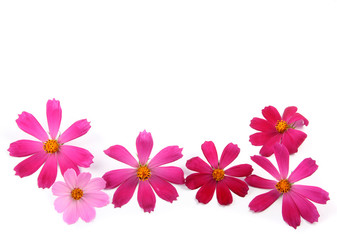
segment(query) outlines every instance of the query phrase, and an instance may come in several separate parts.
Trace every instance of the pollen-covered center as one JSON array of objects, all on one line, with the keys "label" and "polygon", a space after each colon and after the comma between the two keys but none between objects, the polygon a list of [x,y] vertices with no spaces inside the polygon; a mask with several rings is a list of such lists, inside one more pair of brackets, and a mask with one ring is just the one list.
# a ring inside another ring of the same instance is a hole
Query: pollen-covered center
[{"label": "pollen-covered center", "polygon": [[212,175],[213,179],[217,181],[217,182],[222,180],[223,179],[225,174],[224,175],[224,170],[222,169],[214,169],[212,173]]},{"label": "pollen-covered center", "polygon": [[276,130],[280,133],[284,133],[289,127],[287,123],[285,122],[287,121],[281,120],[277,120],[277,122],[275,126]]},{"label": "pollen-covered center", "polygon": [[50,139],[44,143],[43,148],[47,153],[55,153],[59,151],[59,145],[58,141],[53,139]]},{"label": "pollen-covered center", "polygon": [[279,181],[275,186],[278,191],[282,193],[286,193],[291,189],[291,185],[289,181],[287,179],[283,179]]},{"label": "pollen-covered center", "polygon": [[71,197],[76,200],[78,200],[82,198],[83,196],[83,190],[79,188],[76,188],[72,190],[71,193]]},{"label": "pollen-covered center", "polygon": [[150,169],[146,166],[140,166],[137,171],[137,178],[138,176],[139,180],[144,181],[149,179],[151,175],[151,173]]}]

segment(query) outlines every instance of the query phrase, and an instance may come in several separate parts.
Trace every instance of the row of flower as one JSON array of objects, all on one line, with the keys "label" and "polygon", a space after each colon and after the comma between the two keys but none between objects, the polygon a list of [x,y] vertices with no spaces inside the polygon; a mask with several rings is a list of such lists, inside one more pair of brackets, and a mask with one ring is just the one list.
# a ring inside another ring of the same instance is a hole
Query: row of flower
[{"label": "row of flower", "polygon": [[[186,167],[195,172],[185,178],[182,168],[174,166],[163,166],[183,158],[182,149],[177,146],[169,146],[163,149],[150,159],[153,143],[151,133],[144,131],[139,134],[136,140],[137,160],[127,149],[120,145],[114,145],[104,151],[106,155],[131,167],[107,171],[102,177],[92,178],[90,173],[80,171],[79,167],[88,168],[93,162],[93,156],[88,150],[66,144],[70,141],[87,133],[90,128],[90,123],[85,119],[77,121],[61,134],[58,134],[62,116],[60,102],[54,99],[47,102],[47,118],[49,135],[31,113],[23,112],[16,121],[19,128],[40,141],[19,140],[10,144],[9,151],[11,156],[18,157],[28,157],[17,165],[14,169],[17,175],[21,177],[29,176],[43,166],[38,177],[38,188],[48,188],[52,187],[52,191],[57,197],[54,203],[56,211],[63,214],[63,220],[69,224],[74,223],[80,218],[89,223],[95,216],[95,207],[103,207],[109,203],[109,196],[101,190],[117,188],[112,199],[113,207],[121,207],[129,202],[138,187],[137,198],[140,207],[146,212],[154,211],[156,200],[155,193],[162,199],[171,203],[178,198],[178,192],[172,184],[185,184],[190,190],[199,189],[196,194],[196,199],[201,203],[206,204],[211,201],[215,192],[219,205],[230,205],[233,201],[232,193],[242,197],[246,196],[250,186],[269,190],[265,193],[257,196],[250,202],[249,207],[253,212],[260,212],[266,209],[282,196],[282,214],[284,221],[294,228],[300,225],[301,217],[311,223],[318,221],[319,214],[313,202],[324,204],[329,200],[329,193],[319,187],[296,184],[300,180],[312,175],[318,167],[315,161],[310,158],[304,159],[289,175],[289,155],[297,152],[307,135],[297,128],[308,125],[308,120],[298,113],[296,107],[287,107],[282,116],[275,107],[269,106],[262,110],[263,118],[253,118],[250,126],[259,132],[250,135],[250,142],[256,146],[261,146],[260,155],[251,156],[251,160],[270,174],[275,179],[271,180],[252,174],[254,168],[249,164],[242,164],[230,166],[239,154],[240,150],[236,144],[230,143],[225,147],[219,159],[217,151],[213,142],[207,141],[202,144],[201,148],[207,162],[198,156],[186,161]],[[55,182],[58,165],[64,178],[64,182]],[[274,154],[278,168],[266,158]]]}]

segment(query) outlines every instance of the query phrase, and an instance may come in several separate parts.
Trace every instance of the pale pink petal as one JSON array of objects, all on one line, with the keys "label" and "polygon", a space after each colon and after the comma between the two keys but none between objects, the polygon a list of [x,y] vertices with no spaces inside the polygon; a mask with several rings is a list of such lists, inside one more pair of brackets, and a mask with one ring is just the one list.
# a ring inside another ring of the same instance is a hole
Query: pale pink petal
[{"label": "pale pink petal", "polygon": [[68,192],[68,195],[58,197],[54,202],[54,206],[56,211],[59,213],[61,213],[65,211],[70,205],[73,200]]},{"label": "pale pink petal", "polygon": [[277,120],[281,120],[281,116],[276,108],[272,106],[269,106],[265,107],[262,111],[262,113],[266,120],[270,122],[271,124],[275,125],[277,122]]},{"label": "pale pink petal", "polygon": [[63,218],[65,222],[69,224],[73,224],[73,223],[77,222],[77,221],[79,217],[79,213],[77,207],[78,201],[71,201],[67,208],[65,210],[63,214]]},{"label": "pale pink petal", "polygon": [[106,186],[106,181],[103,179],[99,177],[95,178],[93,178],[89,181],[87,185],[83,187],[83,191],[88,193],[93,192],[99,191],[104,189]]},{"label": "pale pink petal", "polygon": [[57,173],[57,162],[56,155],[54,154],[49,154],[48,158],[43,167],[38,177],[38,187],[43,188],[50,188],[54,183],[56,179]]},{"label": "pale pink petal", "polygon": [[154,211],[155,206],[156,202],[156,198],[152,189],[149,183],[149,181],[139,181],[139,186],[138,191],[137,198],[139,205],[144,211],[145,212],[149,212]]},{"label": "pale pink petal", "polygon": [[131,199],[138,184],[139,180],[136,176],[132,177],[131,177],[125,181],[119,186],[115,192],[113,197],[112,202],[113,203],[115,208],[118,207],[120,207],[124,205],[129,202],[130,198]]},{"label": "pale pink petal", "polygon": [[148,166],[151,168],[157,167],[165,164],[173,162],[179,159],[183,156],[181,152],[182,152],[182,148],[180,148],[177,146],[170,146],[163,149],[152,158],[149,163]]},{"label": "pale pink petal", "polygon": [[243,181],[239,179],[232,177],[225,176],[223,180],[222,180],[229,188],[232,192],[241,197],[243,197],[247,195],[249,188],[247,184]]},{"label": "pale pink petal", "polygon": [[190,174],[186,179],[185,185],[190,189],[196,189],[200,187],[213,179],[211,174],[199,173],[192,173],[194,174]]},{"label": "pale pink petal", "polygon": [[225,175],[227,175],[237,177],[243,177],[248,176],[252,173],[253,169],[251,165],[249,164],[240,164],[235,166],[234,166],[226,170],[225,171]]},{"label": "pale pink petal", "polygon": [[206,141],[202,144],[201,148],[203,152],[203,153],[207,160],[213,168],[218,168],[219,164],[218,160],[218,156],[216,148],[213,142],[211,141]]},{"label": "pale pink petal", "polygon": [[57,182],[55,182],[52,187],[52,193],[57,196],[70,196],[70,194],[72,190],[66,183],[59,181]]},{"label": "pale pink petal", "polygon": [[269,173],[276,179],[278,180],[282,180],[281,179],[280,175],[278,171],[272,163],[266,158],[261,156],[255,155],[251,157],[252,162],[253,161]]},{"label": "pale pink petal", "polygon": [[90,206],[95,207],[102,207],[106,206],[109,202],[109,196],[105,193],[101,191],[94,191],[88,193],[84,192],[83,198]]},{"label": "pale pink petal", "polygon": [[78,213],[80,218],[86,222],[90,222],[91,221],[95,218],[96,214],[94,207],[90,206],[85,200],[86,199],[82,199],[78,201],[77,202],[77,207]]},{"label": "pale pink petal", "polygon": [[256,212],[260,212],[263,211],[273,204],[281,195],[282,194],[275,189],[273,189],[268,192],[257,196],[249,203],[249,207],[252,211]]},{"label": "pale pink petal", "polygon": [[48,158],[48,154],[44,151],[41,151],[37,153],[19,163],[14,169],[16,173],[14,174],[20,176],[21,178],[24,177],[28,176],[36,172]]},{"label": "pale pink petal", "polygon": [[62,153],[63,154],[77,165],[81,167],[86,167],[84,168],[91,167],[89,166],[93,163],[92,158],[93,160],[93,155],[87,150],[82,148],[68,145],[62,145],[60,150]]},{"label": "pale pink petal", "polygon": [[201,173],[212,173],[213,170],[212,169],[207,163],[200,158],[199,157],[196,157],[192,158],[186,162],[186,167],[191,170],[194,171],[200,172]]},{"label": "pale pink petal", "polygon": [[314,160],[310,158],[305,158],[290,175],[288,179],[289,181],[289,182],[293,183],[310,176],[318,169],[318,166]]},{"label": "pale pink petal", "polygon": [[296,113],[289,119],[288,123],[296,128],[298,127],[302,127],[303,125],[308,126],[309,122],[305,117],[298,113]]},{"label": "pale pink petal", "polygon": [[308,135],[301,131],[295,129],[289,128],[288,130],[284,132],[281,143],[286,146],[289,152],[289,154],[292,154],[297,152],[300,145],[303,143],[307,136]]},{"label": "pale pink petal", "polygon": [[50,135],[52,139],[56,139],[56,137],[58,133],[61,121],[62,116],[62,112],[61,108],[60,103],[58,100],[52,99],[54,100],[48,100],[47,105],[47,119],[49,130]]},{"label": "pale pink petal", "polygon": [[10,144],[10,146],[8,150],[10,152],[10,156],[19,157],[23,157],[31,155],[41,151],[42,149],[43,151],[43,143],[41,142],[29,140],[20,140]]},{"label": "pale pink petal", "polygon": [[135,158],[129,153],[127,149],[122,146],[118,145],[113,145],[115,146],[112,146],[103,152],[107,155],[116,160],[124,163],[135,168],[139,168],[139,164]]},{"label": "pale pink petal", "polygon": [[246,178],[245,179],[248,185],[258,188],[267,189],[275,189],[275,187],[277,183],[277,181],[273,180],[266,179],[258,176],[256,175],[251,175]]},{"label": "pale pink petal", "polygon": [[262,156],[268,157],[272,155],[274,152],[274,146],[276,143],[280,143],[281,139],[283,135],[277,132],[278,133],[274,133],[272,137],[265,143],[263,145],[259,152]]},{"label": "pale pink petal", "polygon": [[159,197],[166,201],[170,202],[172,203],[175,199],[176,201],[178,196],[179,196],[177,191],[171,184],[164,180],[159,177],[155,176],[152,175],[150,179],[148,180],[151,185],[153,189]]},{"label": "pale pink petal", "polygon": [[184,173],[182,169],[178,167],[172,166],[168,166],[164,167],[157,167],[152,169],[151,174],[159,177],[172,183],[179,184],[184,184]]},{"label": "pale pink petal", "polygon": [[79,120],[74,123],[67,129],[62,133],[58,139],[59,142],[64,143],[68,142],[79,137],[80,137],[88,132],[91,127],[90,124],[86,119],[81,119],[83,120]]},{"label": "pale pink petal", "polygon": [[291,197],[289,193],[285,193],[284,195],[283,193],[282,211],[282,215],[285,222],[287,222],[289,226],[291,226],[296,229],[300,224],[301,220],[300,217],[300,213],[296,205]]},{"label": "pale pink petal", "polygon": [[62,175],[64,175],[65,171],[70,168],[74,169],[76,171],[77,175],[81,172],[80,171],[77,165],[70,159],[60,151],[57,154],[57,158],[58,162],[61,172]]},{"label": "pale pink petal", "polygon": [[221,156],[220,161],[219,167],[220,169],[224,169],[226,167],[236,159],[240,152],[240,148],[235,144],[231,143],[229,143],[224,149]]},{"label": "pale pink petal", "polygon": [[136,145],[139,161],[141,165],[145,165],[148,160],[152,150],[153,146],[153,141],[151,133],[149,133],[144,130],[144,131],[139,134],[136,140]]},{"label": "pale pink petal", "polygon": [[287,107],[284,111],[282,116],[282,120],[287,121],[285,122],[289,123],[289,119],[297,112],[297,107],[293,106],[289,106],[291,107]]},{"label": "pale pink petal", "polygon": [[22,112],[22,114],[20,114],[18,119],[16,121],[19,128],[25,132],[35,137],[43,142],[47,141],[48,140],[48,136],[47,134],[40,124],[33,115],[27,112]]},{"label": "pale pink petal", "polygon": [[69,169],[65,171],[64,176],[65,183],[69,186],[70,189],[73,189],[77,187],[77,174],[75,170],[73,169]]},{"label": "pale pink petal", "polygon": [[256,117],[251,120],[250,127],[256,130],[264,132],[271,132],[275,130],[275,125],[269,122],[264,119],[258,118],[257,119]]},{"label": "pale pink petal", "polygon": [[289,153],[286,147],[278,143],[274,145],[274,151],[276,160],[280,171],[280,175],[282,179],[286,179],[288,175],[289,167]]},{"label": "pale pink petal", "polygon": [[318,222],[319,214],[315,205],[308,200],[303,197],[295,192],[291,191],[292,192],[289,192],[290,197],[292,198],[299,211],[301,216],[306,220],[311,223],[316,222]]},{"label": "pale pink petal", "polygon": [[293,184],[291,190],[292,188],[292,191],[297,193],[310,200],[320,204],[326,204],[327,201],[330,200],[328,192],[318,187],[312,186],[301,185]]},{"label": "pale pink petal", "polygon": [[91,178],[91,174],[87,172],[83,172],[79,174],[77,178],[77,182],[76,186],[81,189],[83,189],[89,182]]},{"label": "pale pink petal", "polygon": [[212,179],[208,181],[208,182],[201,186],[201,188],[197,191],[196,198],[200,203],[207,204],[213,198],[214,192],[216,188],[217,182],[213,179]]},{"label": "pale pink petal", "polygon": [[217,199],[219,203],[219,204],[224,205],[228,205],[232,203],[233,202],[233,198],[231,193],[228,187],[225,183],[224,181],[219,181],[218,183],[217,181],[216,190]]},{"label": "pale pink petal", "polygon": [[102,177],[106,182],[106,189],[111,189],[115,188],[132,176],[137,176],[137,169],[129,168],[127,169],[122,169],[112,170],[104,174]]}]

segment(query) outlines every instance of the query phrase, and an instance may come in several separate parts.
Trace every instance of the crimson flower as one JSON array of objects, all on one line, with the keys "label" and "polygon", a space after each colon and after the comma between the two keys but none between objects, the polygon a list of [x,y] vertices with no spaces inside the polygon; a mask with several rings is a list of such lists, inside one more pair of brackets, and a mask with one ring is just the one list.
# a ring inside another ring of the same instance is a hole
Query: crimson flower
[{"label": "crimson flower", "polygon": [[253,161],[273,176],[276,180],[270,180],[254,175],[249,176],[244,180],[251,186],[266,189],[271,189],[268,192],[257,196],[250,202],[249,207],[255,212],[260,212],[265,210],[276,201],[279,197],[283,196],[282,207],[282,215],[285,222],[296,229],[300,224],[301,220],[301,216],[310,223],[317,222],[320,215],[319,214],[315,206],[311,201],[321,204],[325,204],[329,198],[328,192],[318,187],[294,184],[294,183],[311,175],[316,171],[318,167],[315,162],[315,161],[310,158],[304,159],[292,173],[288,177],[289,167],[289,153],[286,147],[280,144],[275,144],[274,148],[275,156],[278,166],[279,172],[267,158],[255,155],[251,157]]},{"label": "crimson flower", "polygon": [[272,155],[274,148],[273,148],[275,143],[280,143],[284,145],[287,149],[290,154],[298,152],[298,148],[303,142],[307,136],[305,133],[297,129],[298,128],[303,126],[303,125],[307,126],[309,123],[307,119],[297,112],[297,107],[292,106],[285,109],[283,113],[282,117],[276,108],[272,106],[268,106],[262,110],[262,114],[265,119],[258,118],[254,117],[251,121],[250,127],[261,132],[255,133],[250,136],[250,142],[255,146],[263,146],[260,150],[260,155],[267,157]]},{"label": "crimson flower", "polygon": [[247,193],[249,189],[246,183],[235,177],[245,177],[251,174],[253,170],[250,164],[242,164],[231,167],[225,170],[224,169],[236,159],[240,151],[239,147],[232,143],[228,144],[225,148],[220,158],[220,163],[218,160],[218,155],[214,143],[211,141],[206,141],[201,147],[203,153],[210,165],[209,165],[199,157],[194,157],[186,162],[186,167],[191,170],[197,172],[190,175],[186,178],[186,186],[190,189],[195,189],[200,188],[196,195],[196,199],[201,203],[207,204],[213,197],[216,188],[217,201],[222,205],[227,205],[231,204],[233,200],[231,191],[241,197],[244,197]]}]

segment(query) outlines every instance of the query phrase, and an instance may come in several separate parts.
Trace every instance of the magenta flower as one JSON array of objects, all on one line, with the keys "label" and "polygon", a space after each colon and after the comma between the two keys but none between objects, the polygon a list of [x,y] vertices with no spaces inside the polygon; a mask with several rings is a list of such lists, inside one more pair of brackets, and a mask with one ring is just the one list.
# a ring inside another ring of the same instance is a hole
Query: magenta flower
[{"label": "magenta flower", "polygon": [[106,206],[109,202],[109,196],[105,193],[100,191],[106,187],[106,182],[101,178],[95,178],[91,179],[91,173],[80,173],[78,177],[74,169],[68,169],[64,174],[64,178],[65,182],[58,181],[54,183],[52,187],[52,191],[54,195],[58,196],[54,203],[55,208],[57,212],[62,213],[63,211],[63,218],[66,223],[71,224],[76,223],[79,217],[86,222],[89,222],[94,219],[96,214],[94,207],[102,207]]},{"label": "magenta flower", "polygon": [[273,148],[275,143],[280,143],[287,147],[290,154],[298,152],[298,148],[303,142],[307,136],[304,132],[295,129],[303,126],[303,125],[307,126],[309,122],[301,114],[297,113],[297,107],[287,107],[284,111],[282,117],[276,108],[272,106],[268,106],[262,110],[262,114],[265,119],[257,118],[253,118],[251,121],[250,127],[261,132],[255,133],[250,136],[250,142],[255,146],[262,146],[260,154],[267,157],[273,154]]},{"label": "magenta flower", "polygon": [[319,214],[315,206],[311,201],[321,204],[325,204],[329,198],[328,192],[318,187],[294,184],[294,183],[311,175],[316,171],[318,167],[315,162],[315,161],[310,158],[304,159],[292,173],[288,178],[289,166],[289,153],[286,147],[280,144],[275,144],[274,148],[276,161],[277,161],[279,172],[267,158],[256,155],[250,158],[257,164],[273,176],[277,180],[268,180],[255,175],[248,176],[245,180],[250,186],[271,190],[269,192],[259,195],[252,200],[249,205],[250,209],[257,213],[265,210],[277,200],[281,196],[283,196],[282,209],[282,215],[284,220],[289,225],[295,228],[300,225],[301,220],[300,216],[311,223],[317,222],[320,215]]},{"label": "magenta flower", "polygon": [[156,198],[153,191],[154,190],[158,196],[164,200],[172,203],[179,196],[176,190],[169,182],[177,184],[184,184],[184,176],[181,168],[172,166],[167,166],[163,167],[162,165],[179,160],[182,156],[182,149],[177,146],[170,146],[163,149],[149,161],[149,157],[151,153],[153,145],[153,140],[151,134],[143,130],[136,139],[136,145],[139,162],[122,146],[118,145],[112,146],[103,152],[109,156],[132,167],[132,168],[113,170],[108,172],[103,175],[103,178],[107,183],[106,189],[112,189],[118,187],[114,194],[112,202],[115,207],[120,207],[129,202],[135,191],[137,185],[139,185],[138,190],[137,199],[140,207],[146,212],[150,212],[154,210],[156,201]]},{"label": "magenta flower", "polygon": [[10,155],[16,157],[25,157],[30,156],[17,165],[14,169],[19,177],[25,177],[30,175],[37,171],[42,165],[44,165],[38,177],[38,186],[41,188],[49,188],[55,181],[57,174],[57,166],[59,162],[62,175],[69,168],[73,168],[79,174],[79,170],[78,166],[83,167],[89,167],[92,162],[93,157],[90,152],[82,148],[77,147],[64,144],[87,133],[90,128],[90,123],[85,119],[80,120],[71,125],[68,129],[57,137],[58,134],[62,116],[62,112],[59,101],[54,99],[47,102],[47,119],[49,130],[49,136],[32,114],[26,112],[22,112],[16,122],[20,129],[41,141],[25,140],[21,140],[11,143],[9,149]]},{"label": "magenta flower", "polygon": [[194,157],[186,162],[186,167],[191,170],[197,172],[190,175],[186,178],[186,186],[190,189],[196,189],[200,187],[196,195],[196,199],[200,202],[206,204],[212,199],[216,188],[217,201],[222,205],[229,205],[233,202],[231,191],[241,197],[244,197],[247,193],[249,188],[245,182],[235,177],[244,177],[250,175],[253,170],[250,164],[242,164],[231,167],[226,170],[223,170],[236,159],[240,151],[239,147],[232,143],[228,144],[225,148],[220,158],[220,163],[218,160],[218,155],[214,143],[210,141],[206,141],[201,147],[206,158],[210,165],[209,165],[198,157]]}]

